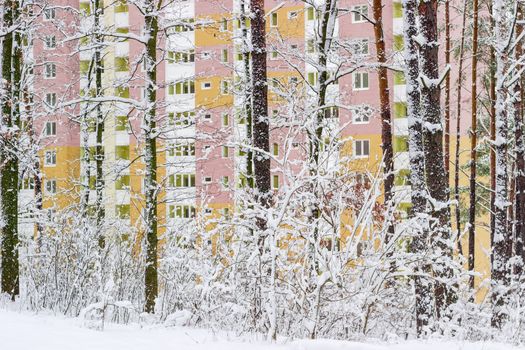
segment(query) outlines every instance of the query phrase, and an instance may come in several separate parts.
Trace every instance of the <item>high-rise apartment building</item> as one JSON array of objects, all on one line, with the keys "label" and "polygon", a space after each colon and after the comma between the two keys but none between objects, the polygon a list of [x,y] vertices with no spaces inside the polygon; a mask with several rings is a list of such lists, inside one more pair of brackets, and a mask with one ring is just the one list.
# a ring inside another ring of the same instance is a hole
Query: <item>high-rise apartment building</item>
[{"label": "high-rise apartment building", "polygon": [[[90,70],[93,54],[89,41],[79,33],[88,34],[93,23],[93,1],[52,0],[34,33],[33,48],[35,96],[42,102],[35,126],[40,140],[44,206],[52,214],[78,202],[85,164],[81,164],[82,150],[96,147],[96,130],[89,128],[81,132],[81,114],[96,103],[103,102],[104,198],[105,216],[110,221],[140,228],[144,205],[144,166],[140,140],[144,99],[145,74],[143,33],[144,17],[130,0],[102,0],[101,30],[104,34],[102,98],[88,103],[79,101],[93,93]],[[249,41],[244,35],[240,0],[178,0],[166,1],[160,13],[162,30],[159,34],[157,85],[158,151],[158,181],[161,186],[158,209],[159,232],[164,233],[193,223],[197,213],[218,217],[230,215],[237,207],[234,189],[244,186],[246,167],[244,143],[246,136],[244,52]],[[313,111],[307,107],[319,74],[316,62],[316,33],[319,23],[314,5],[320,5],[321,1],[265,0],[266,18],[270,123],[271,127],[272,187],[277,191],[291,181],[290,174],[300,174],[299,161],[309,153],[305,134],[291,132],[294,124]],[[327,167],[347,156],[353,172],[376,174],[382,160],[381,141],[381,122],[378,111],[379,99],[371,5],[368,0],[340,0],[335,32],[345,56],[330,58],[331,76],[339,78],[328,88],[327,144],[337,138],[343,146],[327,158]],[[400,216],[410,208],[405,80],[401,70],[389,70],[389,79],[393,126],[396,177],[395,189]],[[402,67],[403,25],[401,1],[385,1],[383,12],[384,35],[390,67]],[[26,181],[21,195],[31,199],[32,184]],[[488,247],[488,237],[480,236],[480,246]],[[29,218],[24,225],[24,230],[32,230]],[[468,144],[466,133],[460,144]],[[481,266],[488,267],[488,260]]]}]

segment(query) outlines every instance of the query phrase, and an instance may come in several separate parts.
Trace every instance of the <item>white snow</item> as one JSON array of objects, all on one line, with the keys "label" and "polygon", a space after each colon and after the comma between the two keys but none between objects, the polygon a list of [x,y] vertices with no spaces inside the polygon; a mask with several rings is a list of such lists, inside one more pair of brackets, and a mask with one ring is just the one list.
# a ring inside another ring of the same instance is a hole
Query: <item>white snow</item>
[{"label": "white snow", "polygon": [[274,344],[258,340],[247,336],[241,337],[225,332],[178,327],[123,325],[107,324],[103,332],[93,330],[82,327],[79,319],[69,319],[55,316],[11,311],[0,309],[0,349],[19,350],[132,350],[161,350],[165,349],[184,350],[243,350],[247,349],[260,350],[424,350],[480,350],[510,350],[519,348],[504,344],[427,341],[408,341],[389,344],[352,342],[331,340],[308,340],[288,341],[282,340]]}]

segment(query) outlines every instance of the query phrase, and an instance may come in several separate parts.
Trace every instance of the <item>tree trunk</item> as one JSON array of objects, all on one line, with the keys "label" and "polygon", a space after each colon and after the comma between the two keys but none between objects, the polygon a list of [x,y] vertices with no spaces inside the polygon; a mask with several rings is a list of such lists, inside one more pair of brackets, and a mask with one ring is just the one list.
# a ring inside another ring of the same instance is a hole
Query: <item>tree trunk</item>
[{"label": "tree trunk", "polygon": [[[326,102],[328,87],[331,83],[329,79],[330,75],[328,69],[328,56],[331,49],[337,11],[337,0],[326,0],[323,10],[320,11],[319,26],[316,35],[318,60],[317,64],[318,78],[317,83],[318,87],[317,102],[316,106],[317,110],[314,116],[314,122],[308,131],[309,141],[309,175],[313,178],[312,191],[317,199],[322,196],[320,189],[319,177],[320,167],[321,145],[323,142],[323,135],[324,131],[323,124],[327,109]],[[313,235],[309,238],[308,247],[307,270],[310,275],[309,283],[316,284],[316,277],[319,273],[317,257],[317,245],[319,241],[319,220],[321,216],[321,210],[319,201],[313,201],[311,217],[309,219]],[[317,337],[318,325],[316,322],[310,333],[310,338],[313,339]],[[320,305],[316,303],[314,313],[318,314]]]},{"label": "tree trunk", "polygon": [[[103,171],[104,157],[103,142],[104,120],[101,103],[97,103],[96,108],[96,124],[95,128],[96,132],[95,160],[96,168],[96,178],[95,182],[96,198],[95,202],[96,220],[96,229],[100,247],[103,248],[105,244],[102,230],[105,214],[103,197],[104,187],[104,176]],[[95,36],[95,51],[94,55],[95,75],[95,95],[98,99],[103,96],[102,83],[103,66],[102,59],[102,51],[103,37],[99,32],[101,28],[100,20],[103,15],[103,6],[101,6],[100,0],[94,0],[94,28],[97,33]]]},{"label": "tree trunk", "polygon": [[[269,155],[270,149],[270,132],[268,116],[268,105],[267,70],[266,33],[265,26],[266,22],[265,17],[264,0],[251,0],[251,4],[252,18],[251,22],[252,60],[252,93],[253,133],[253,144],[256,150],[261,150],[254,156],[254,171],[255,175],[256,199],[262,208],[269,208],[271,190],[270,159]],[[266,219],[262,216],[256,219],[259,234],[263,235],[267,227]]]},{"label": "tree trunk", "polygon": [[[446,75],[445,82],[445,119],[444,126],[445,124],[444,140],[444,160],[446,176],[448,181],[450,181],[450,120],[451,114],[450,103],[451,81],[450,73]],[[451,45],[450,26],[451,28],[450,19],[450,0],[445,0],[445,65],[449,66],[451,62],[450,59]]]},{"label": "tree trunk", "polygon": [[[471,99],[471,145],[470,176],[470,189],[469,193],[470,197],[469,219],[468,254],[468,268],[473,274],[475,266],[475,234],[476,202],[477,198],[476,193],[476,182],[477,144],[477,66],[478,44],[478,0],[473,0],[473,22],[472,45],[472,51],[471,82],[472,86]],[[470,275],[470,284],[471,288],[474,288],[474,276]]]},{"label": "tree trunk", "polygon": [[506,289],[510,281],[510,271],[509,260],[512,255],[512,240],[508,223],[507,210],[509,205],[508,190],[508,127],[508,116],[507,107],[508,89],[505,78],[508,71],[508,36],[511,32],[510,28],[511,24],[508,15],[509,8],[504,0],[493,0],[493,10],[495,21],[496,81],[496,113],[495,117],[496,131],[495,149],[496,161],[495,201],[494,205],[495,213],[492,276],[492,290],[493,304],[492,326],[500,329],[507,317],[504,309]]},{"label": "tree trunk", "polygon": [[462,95],[463,73],[464,56],[465,46],[465,33],[466,27],[467,5],[468,0],[464,0],[460,49],[459,58],[457,88],[456,122],[456,144],[454,166],[455,164],[454,175],[454,198],[456,202],[455,207],[455,218],[457,234],[457,247],[459,254],[463,255],[463,251],[461,241],[461,222],[460,199],[459,176],[460,178],[460,161],[459,157],[460,153],[461,118],[462,105],[461,102]]},{"label": "tree trunk", "polygon": [[[427,249],[428,231],[424,229],[426,218],[426,195],[424,173],[424,157],[422,133],[422,124],[420,100],[419,69],[417,45],[414,39],[418,33],[416,18],[418,0],[403,0],[405,56],[406,64],[407,106],[409,153],[411,171],[410,175],[412,208],[410,215],[415,221],[415,232],[411,248],[412,252],[417,255],[425,253]],[[418,335],[422,335],[424,329],[429,323],[433,315],[432,290],[429,280],[422,275],[431,273],[431,265],[423,261],[417,268],[416,275],[414,279],[416,299],[416,326]]]},{"label": "tree trunk", "polygon": [[[20,32],[9,32],[3,37],[2,60],[3,95],[2,100],[2,126],[8,128],[2,136],[0,148],[0,180],[1,212],[4,222],[1,228],[2,245],[1,250],[1,265],[2,269],[1,282],[1,292],[9,294],[13,302],[19,294],[19,260],[18,247],[19,243],[18,228],[19,163],[17,152],[18,128],[20,124],[20,110],[22,50]],[[10,0],[5,2],[3,17],[4,27],[10,29],[14,25],[19,24],[20,18],[20,12],[18,1]]]},{"label": "tree trunk", "polygon": [[384,185],[385,205],[387,212],[387,218],[388,224],[386,242],[388,243],[394,235],[395,231],[393,216],[393,205],[394,169],[392,139],[392,125],[390,103],[390,92],[387,73],[386,62],[386,54],[383,27],[382,9],[383,7],[382,0],[373,0],[374,29],[376,50],[377,59],[380,66],[378,70],[379,95],[380,101],[380,111],[382,126],[382,145],[384,169]]},{"label": "tree trunk", "polygon": [[[514,101],[515,125],[515,151],[516,161],[515,184],[515,196],[514,200],[515,206],[514,232],[515,248],[514,253],[516,260],[515,273],[519,277],[523,270],[525,223],[525,148],[523,129],[523,94],[523,82],[521,77],[517,81],[514,90],[515,97]],[[515,55],[517,61],[523,56],[523,46],[521,40],[516,44]],[[521,5],[518,5],[518,21],[523,21],[523,9]],[[516,38],[519,38],[523,31],[523,26],[516,26]]]},{"label": "tree trunk", "polygon": [[144,115],[144,124],[143,128],[145,147],[144,155],[145,161],[145,204],[146,208],[145,221],[146,229],[145,233],[146,239],[146,258],[145,281],[145,312],[150,313],[154,313],[155,309],[155,301],[158,295],[158,241],[157,232],[158,228],[157,207],[158,184],[157,179],[156,120],[157,86],[157,55],[156,51],[157,47],[158,27],[158,10],[161,6],[162,0],[155,7],[155,1],[149,0],[146,5],[145,20],[145,32],[148,38],[145,57],[147,70],[146,77],[146,98],[148,105]]},{"label": "tree trunk", "polygon": [[[430,210],[430,228],[432,236],[431,245],[434,249],[439,250],[446,256],[452,259],[452,250],[449,244],[450,234],[449,188],[444,165],[443,148],[443,132],[440,102],[441,87],[437,82],[439,78],[439,53],[437,23],[437,0],[431,0],[419,3],[419,15],[422,40],[419,47],[420,56],[421,98],[421,112],[423,119],[423,137],[425,160],[425,173],[428,192],[427,206]],[[438,318],[442,317],[453,296],[452,292],[445,283],[439,281],[435,286],[435,292],[436,314]],[[442,278],[448,278],[452,276],[451,268],[445,263],[433,270]]]}]

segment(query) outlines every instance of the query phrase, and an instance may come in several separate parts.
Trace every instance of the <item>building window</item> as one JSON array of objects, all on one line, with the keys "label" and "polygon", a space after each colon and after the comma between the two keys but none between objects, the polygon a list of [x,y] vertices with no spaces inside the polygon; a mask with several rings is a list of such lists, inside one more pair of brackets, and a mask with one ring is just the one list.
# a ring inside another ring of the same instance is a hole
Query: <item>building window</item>
[{"label": "building window", "polygon": [[191,63],[195,61],[195,52],[194,50],[191,50],[187,51],[181,51],[177,52],[169,51],[168,54],[168,63],[172,64],[175,63]]},{"label": "building window", "polygon": [[368,72],[356,72],[354,73],[353,74],[353,90],[368,90],[369,88],[369,77]]},{"label": "building window", "polygon": [[353,111],[352,114],[353,123],[358,124],[365,124],[370,122],[370,119],[372,111],[370,107],[366,106],[363,107]]},{"label": "building window", "polygon": [[171,187],[184,188],[195,187],[195,174],[178,174],[174,175],[170,175],[169,178],[169,186]]},{"label": "building window", "polygon": [[56,48],[56,37],[53,35],[49,35],[51,36],[46,36],[45,39],[44,44],[46,49],[52,49]]},{"label": "building window", "polygon": [[226,189],[229,188],[229,176],[222,176],[221,179],[221,183],[222,187]]},{"label": "building window", "polygon": [[357,5],[352,7],[352,22],[355,23],[361,23],[365,22],[367,17],[368,17],[368,5],[364,4],[365,5]]},{"label": "building window", "polygon": [[178,95],[187,94],[194,94],[195,92],[195,84],[193,80],[188,80],[186,81],[178,82],[174,85],[170,85],[169,88],[169,94],[173,96],[174,93]]},{"label": "building window", "polygon": [[46,95],[45,102],[48,107],[55,107],[57,102],[56,93],[47,93]]},{"label": "building window", "polygon": [[337,106],[331,106],[333,107],[328,107],[324,109],[324,114],[325,118],[329,119],[332,118],[337,119],[339,116],[339,110]]},{"label": "building window", "polygon": [[278,14],[276,12],[272,12],[271,17],[271,27],[277,27],[278,25]]},{"label": "building window", "polygon": [[44,130],[45,136],[56,136],[57,124],[56,122],[47,121],[45,125],[45,132]]},{"label": "building window", "polygon": [[195,112],[193,111],[187,111],[183,112],[171,113],[168,114],[169,120],[169,124],[172,125],[183,126],[187,126],[194,125],[195,119]]},{"label": "building window", "polygon": [[212,177],[208,176],[207,176],[203,178],[203,183],[208,184],[210,184],[212,181]]},{"label": "building window", "polygon": [[309,20],[310,21],[315,19],[315,11],[313,7],[309,6],[306,10],[307,14],[307,20]]},{"label": "building window", "polygon": [[170,151],[170,156],[184,157],[189,156],[195,156],[195,144],[192,142],[177,142]]},{"label": "building window", "polygon": [[370,141],[368,140],[355,140],[354,143],[354,154],[356,158],[361,158],[368,157],[370,154]]},{"label": "building window", "polygon": [[275,189],[279,189],[279,175],[273,175],[272,178],[272,188]]},{"label": "building window", "polygon": [[222,32],[226,32],[228,29],[228,22],[226,18],[222,18],[220,22],[220,31]]},{"label": "building window", "polygon": [[230,212],[229,208],[223,208],[222,211],[222,215],[225,219],[229,219],[230,217]]},{"label": "building window", "polygon": [[354,46],[353,49],[355,55],[368,55],[369,53],[369,40],[365,38],[366,39],[356,39],[353,46]]},{"label": "building window", "polygon": [[196,211],[194,206],[190,205],[175,205],[177,206],[170,205],[169,208],[169,217],[172,218],[186,218],[184,219],[194,218],[196,215]]},{"label": "building window", "polygon": [[275,156],[279,156],[279,144],[275,143],[273,143],[272,150],[272,154]]},{"label": "building window", "polygon": [[296,11],[291,11],[289,12],[288,13],[288,19],[297,19],[298,17],[298,12]]},{"label": "building window", "polygon": [[203,82],[201,85],[201,89],[203,90],[207,90],[211,89],[211,84],[212,86],[211,82]]},{"label": "building window", "polygon": [[307,76],[308,82],[311,86],[317,86],[318,82],[318,73],[316,72],[308,72]]},{"label": "building window", "polygon": [[56,194],[57,192],[57,185],[56,180],[46,180],[45,183],[45,187],[46,193],[51,194]]},{"label": "building window", "polygon": [[273,60],[277,60],[278,58],[278,52],[276,50],[272,50],[274,51],[271,51],[270,55],[270,59]]},{"label": "building window", "polygon": [[56,65],[53,63],[47,63],[46,62],[44,71],[45,75],[46,80],[47,79],[51,79],[56,77]]},{"label": "building window", "polygon": [[[116,205],[115,208],[117,218],[122,219],[129,219],[130,217],[130,205],[128,204],[124,204],[122,205]],[[144,219],[146,216],[147,215],[144,215]],[[143,214],[145,214],[144,211]]]},{"label": "building window", "polygon": [[226,63],[228,62],[228,56],[229,58],[228,49],[223,49],[221,52],[221,62]]},{"label": "building window", "polygon": [[45,21],[49,21],[55,19],[56,16],[56,12],[55,8],[46,8],[44,11],[44,19]]},{"label": "building window", "polygon": [[225,112],[222,116],[222,126],[229,126],[230,124],[230,115],[226,113]]},{"label": "building window", "polygon": [[229,148],[226,146],[222,146],[222,157],[224,158],[228,158],[229,156]]},{"label": "building window", "polygon": [[306,45],[306,49],[307,53],[315,53],[316,51],[316,43],[314,39],[308,39]]},{"label": "building window", "polygon": [[221,94],[225,95],[230,93],[230,81],[228,80],[222,80],[221,83]]},{"label": "building window", "polygon": [[22,190],[33,190],[35,185],[34,177],[31,177],[25,176],[22,181]]},{"label": "building window", "polygon": [[55,166],[57,161],[57,158],[56,151],[45,151],[45,153],[44,162],[45,166]]},{"label": "building window", "polygon": [[184,19],[181,24],[177,24],[174,29],[175,29],[175,32],[183,32],[194,31],[194,19],[192,18],[188,19]]}]

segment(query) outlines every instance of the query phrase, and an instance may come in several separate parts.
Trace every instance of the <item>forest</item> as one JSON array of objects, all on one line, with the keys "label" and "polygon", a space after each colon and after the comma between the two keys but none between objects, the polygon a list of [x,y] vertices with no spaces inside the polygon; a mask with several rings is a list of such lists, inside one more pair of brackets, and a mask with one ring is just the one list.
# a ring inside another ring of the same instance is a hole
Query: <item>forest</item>
[{"label": "forest", "polygon": [[521,344],[525,341],[525,248],[524,21],[525,2],[518,0],[276,0],[0,0],[0,242],[0,307],[43,313],[47,312],[81,319],[90,328],[101,330],[108,324],[162,324],[176,319],[178,325],[247,334],[262,334],[270,342],[282,337],[344,340],[441,338]]}]

